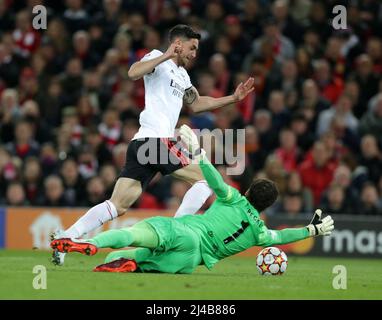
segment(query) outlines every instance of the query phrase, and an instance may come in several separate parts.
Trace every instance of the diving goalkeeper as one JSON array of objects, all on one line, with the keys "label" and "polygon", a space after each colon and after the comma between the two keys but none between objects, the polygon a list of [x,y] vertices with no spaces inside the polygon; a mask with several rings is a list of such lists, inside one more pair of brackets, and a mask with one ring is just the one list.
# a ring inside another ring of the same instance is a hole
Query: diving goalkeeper
[{"label": "diving goalkeeper", "polygon": [[190,152],[198,162],[203,174],[209,185],[216,195],[216,199],[210,208],[202,215],[189,215],[178,218],[168,217],[154,217],[146,219],[128,228],[103,232],[91,239],[84,240],[65,238],[52,241],[51,247],[61,252],[78,252],[89,255],[95,255],[99,248],[108,248],[119,249],[127,247],[136,247],[132,249],[111,252],[106,258],[105,263],[96,267],[93,271],[116,272],[153,272],[176,273],[192,273],[198,265],[205,265],[209,270],[220,260],[245,250],[253,246],[268,246],[285,244],[320,235],[330,235],[335,226],[331,216],[321,217],[321,210],[316,210],[312,220],[306,227],[277,230],[269,230],[260,218],[259,213],[273,204],[278,196],[278,191],[274,183],[265,179],[259,179],[254,181],[243,197],[238,190],[226,184],[218,172],[205,156],[204,150],[200,148],[197,137],[189,127],[183,125],[180,130],[181,137],[188,147]]}]

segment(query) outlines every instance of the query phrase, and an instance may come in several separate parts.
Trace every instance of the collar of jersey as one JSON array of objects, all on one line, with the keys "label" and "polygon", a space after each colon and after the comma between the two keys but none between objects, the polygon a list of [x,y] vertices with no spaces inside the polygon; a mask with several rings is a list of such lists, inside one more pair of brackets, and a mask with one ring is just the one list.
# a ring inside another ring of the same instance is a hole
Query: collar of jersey
[{"label": "collar of jersey", "polygon": [[179,66],[171,59],[168,60],[176,67],[179,68],[181,68],[181,66]]}]

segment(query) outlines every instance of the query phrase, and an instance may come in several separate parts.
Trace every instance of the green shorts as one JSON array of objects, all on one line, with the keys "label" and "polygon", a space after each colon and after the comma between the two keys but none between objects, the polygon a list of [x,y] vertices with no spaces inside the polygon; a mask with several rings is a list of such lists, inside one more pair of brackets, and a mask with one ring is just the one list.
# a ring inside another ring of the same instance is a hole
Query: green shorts
[{"label": "green shorts", "polygon": [[177,221],[177,219],[166,217],[154,217],[143,220],[152,226],[157,233],[159,238],[159,246],[148,255],[148,257],[138,263],[139,271],[146,272],[153,272],[153,271],[169,273],[192,273],[197,266],[201,264],[202,260],[200,245],[200,237],[195,231],[183,223]]}]

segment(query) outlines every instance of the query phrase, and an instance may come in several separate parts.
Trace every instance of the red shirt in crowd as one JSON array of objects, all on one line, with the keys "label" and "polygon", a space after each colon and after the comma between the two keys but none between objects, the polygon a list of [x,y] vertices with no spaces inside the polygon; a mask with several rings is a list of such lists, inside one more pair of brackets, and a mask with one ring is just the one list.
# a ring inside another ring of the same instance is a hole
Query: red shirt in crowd
[{"label": "red shirt in crowd", "polygon": [[36,51],[40,43],[40,35],[32,28],[31,28],[26,32],[24,32],[19,29],[16,29],[13,33],[13,39],[15,43],[17,53],[21,55],[23,57],[27,58],[35,51]]},{"label": "red shirt in crowd", "polygon": [[322,168],[317,167],[312,159],[308,159],[301,164],[299,168],[299,171],[303,184],[307,187],[312,191],[315,205],[318,205],[320,202],[322,194],[332,181],[334,172],[336,168],[335,164],[331,162],[327,162]]},{"label": "red shirt in crowd", "polygon": [[279,148],[275,150],[275,152],[276,156],[281,160],[285,171],[289,172],[294,171],[297,167],[297,162],[298,152],[297,148],[295,148],[291,150],[287,150],[282,148]]},{"label": "red shirt in crowd", "polygon": [[321,89],[321,95],[333,104],[337,101],[339,97],[342,93],[344,88],[344,84],[341,78],[337,77],[334,77],[332,81],[323,87]]},{"label": "red shirt in crowd", "polygon": [[136,207],[138,209],[156,209],[156,210],[160,209],[164,209],[163,205],[152,195],[146,192],[143,192],[139,201]]}]

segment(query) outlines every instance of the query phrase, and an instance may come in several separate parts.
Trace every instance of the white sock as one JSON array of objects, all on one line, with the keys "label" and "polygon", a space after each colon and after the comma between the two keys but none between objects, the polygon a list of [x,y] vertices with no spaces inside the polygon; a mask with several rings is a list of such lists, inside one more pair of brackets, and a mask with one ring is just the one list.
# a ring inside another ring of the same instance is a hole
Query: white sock
[{"label": "white sock", "polygon": [[205,180],[195,182],[192,187],[186,193],[180,206],[175,214],[175,218],[181,217],[187,215],[192,215],[196,213],[202,206],[212,193],[212,191]]},{"label": "white sock", "polygon": [[82,237],[85,234],[99,227],[108,221],[112,220],[118,216],[116,208],[110,200],[107,200],[95,206],[90,209],[74,224],[68,229],[64,233],[65,237],[76,238]]}]

